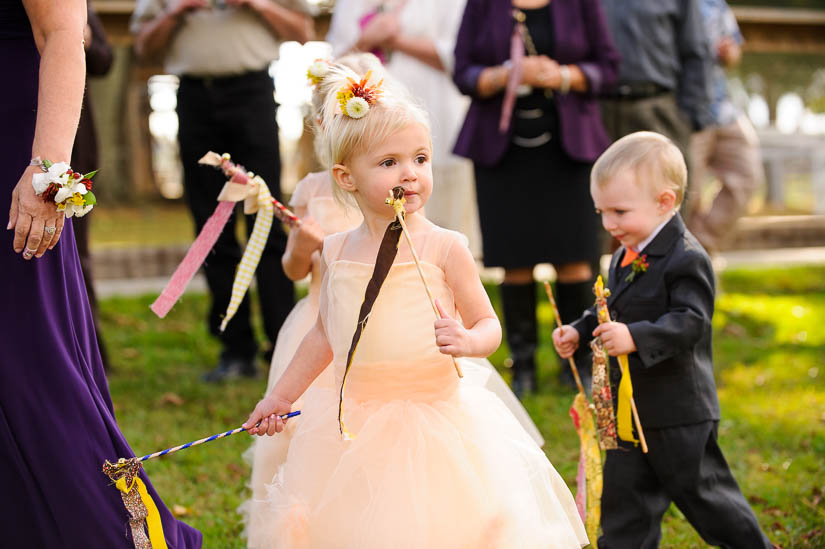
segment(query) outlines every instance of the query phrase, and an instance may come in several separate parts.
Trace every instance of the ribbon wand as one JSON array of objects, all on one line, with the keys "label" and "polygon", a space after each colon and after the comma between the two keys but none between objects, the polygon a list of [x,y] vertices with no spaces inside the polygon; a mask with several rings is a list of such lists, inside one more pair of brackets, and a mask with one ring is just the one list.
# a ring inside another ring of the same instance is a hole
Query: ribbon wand
[{"label": "ribbon wand", "polygon": [[[404,217],[405,210],[404,209],[403,188],[399,186],[392,189],[389,194],[389,198],[386,199],[386,203],[391,206],[400,225],[405,238],[408,244],[418,272],[423,284],[433,310],[437,318],[441,318],[435,303],[435,301],[425,277],[422,269],[409,232],[406,225]],[[455,358],[451,356],[452,362],[459,377],[463,378],[463,373]],[[402,198],[395,198],[394,193],[396,193]]]},{"label": "ribbon wand", "polygon": [[[619,438],[628,441],[641,443],[643,453],[647,453],[648,449],[632,391],[632,385],[630,379],[629,365],[626,353],[617,357],[622,375],[619,387],[619,404],[617,412],[617,425],[619,433]],[[611,321],[607,305],[607,298],[610,294],[609,290],[605,288],[600,274],[594,287],[596,295],[597,317],[600,325]],[[639,442],[633,438],[627,418],[627,407],[628,403],[639,438]]]},{"label": "ribbon wand", "polygon": [[[550,284],[546,281],[544,281],[545,290],[551,304],[554,314],[556,324],[558,328],[562,328],[562,323]],[[571,368],[579,393],[586,394],[573,357],[568,357],[568,362]]]},{"label": "ribbon wand", "polygon": [[[129,514],[129,524],[135,549],[167,549],[160,513],[139,474],[144,461],[245,431],[243,426],[232,430],[140,457],[120,458],[114,463],[106,460],[101,469],[112,481],[120,492],[123,503]],[[286,419],[300,415],[301,411],[294,411],[279,417]]]}]

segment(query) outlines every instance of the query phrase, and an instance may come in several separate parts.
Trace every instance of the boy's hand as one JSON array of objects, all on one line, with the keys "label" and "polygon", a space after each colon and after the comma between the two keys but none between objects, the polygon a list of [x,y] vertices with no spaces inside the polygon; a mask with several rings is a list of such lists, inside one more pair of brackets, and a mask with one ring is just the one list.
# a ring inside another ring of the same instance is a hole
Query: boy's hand
[{"label": "boy's hand", "polygon": [[557,352],[563,359],[566,359],[573,355],[579,346],[579,334],[577,330],[568,325],[563,325],[553,331],[552,336],[554,345]]},{"label": "boy's hand", "polygon": [[309,256],[315,251],[320,249],[324,238],[324,233],[320,225],[311,217],[307,216],[301,220],[300,225],[293,227],[292,231],[295,231],[295,247],[299,252],[305,256]]},{"label": "boy's hand", "polygon": [[618,356],[628,354],[637,350],[631,334],[626,324],[612,321],[598,326],[593,332],[593,337],[600,337],[605,349],[610,356]]},{"label": "boy's hand", "polygon": [[471,356],[472,339],[468,330],[458,321],[450,317],[448,313],[444,311],[439,301],[436,299],[435,304],[439,314],[440,318],[435,320],[434,324],[436,340],[440,353],[451,355],[455,357]]},{"label": "boy's hand", "polygon": [[[279,416],[290,413],[292,404],[288,401],[276,395],[269,394],[258,403],[246,422],[242,426],[252,435],[262,436],[266,434],[271,436],[284,430],[284,420]],[[259,421],[261,425],[257,425]]]}]

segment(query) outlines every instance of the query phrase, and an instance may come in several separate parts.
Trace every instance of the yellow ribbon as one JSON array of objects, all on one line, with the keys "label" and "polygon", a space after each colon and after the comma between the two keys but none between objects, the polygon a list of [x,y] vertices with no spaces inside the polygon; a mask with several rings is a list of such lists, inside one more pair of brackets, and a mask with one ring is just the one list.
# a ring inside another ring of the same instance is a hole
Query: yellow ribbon
[{"label": "yellow ribbon", "polygon": [[265,182],[257,176],[252,180],[257,187],[257,193],[255,197],[255,205],[245,204],[245,211],[257,208],[257,214],[254,225],[245,250],[237,269],[233,285],[230,301],[220,327],[222,333],[225,329],[228,323],[233,317],[237,311],[251,283],[270,233],[273,221],[274,211],[271,194]]},{"label": "yellow ribbon", "polygon": [[145,485],[139,477],[134,476],[131,485],[127,486],[125,476],[116,481],[116,486],[122,493],[129,493],[136,484],[141,499],[148,512],[146,519],[147,527],[150,541],[153,549],[168,549],[165,538],[159,512],[147,490]]},{"label": "yellow ribbon", "polygon": [[573,406],[577,414],[579,421],[578,433],[580,440],[581,451],[585,458],[586,498],[586,507],[585,528],[592,548],[597,549],[597,541],[600,522],[600,508],[603,484],[601,456],[597,433],[591,408],[584,394],[579,392],[574,399]]},{"label": "yellow ribbon", "polygon": [[618,389],[617,430],[619,438],[628,442],[639,443],[638,439],[634,438],[632,429],[633,425],[632,417],[631,402],[633,395],[633,389],[629,369],[629,365],[627,355],[622,355],[618,357],[621,374],[621,378]]}]

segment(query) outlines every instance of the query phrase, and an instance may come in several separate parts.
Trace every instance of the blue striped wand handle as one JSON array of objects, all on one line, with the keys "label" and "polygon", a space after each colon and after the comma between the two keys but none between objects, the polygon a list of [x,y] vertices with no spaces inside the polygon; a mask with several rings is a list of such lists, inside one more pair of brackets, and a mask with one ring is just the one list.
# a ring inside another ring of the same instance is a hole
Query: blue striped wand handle
[{"label": "blue striped wand handle", "polygon": [[[217,434],[198,440],[150,454],[145,455],[137,459],[136,462],[141,462],[158,457],[159,457],[208,442],[222,438],[245,431],[244,427],[238,427],[238,428],[222,433]],[[301,411],[294,411],[280,416],[283,420],[300,415]]]}]

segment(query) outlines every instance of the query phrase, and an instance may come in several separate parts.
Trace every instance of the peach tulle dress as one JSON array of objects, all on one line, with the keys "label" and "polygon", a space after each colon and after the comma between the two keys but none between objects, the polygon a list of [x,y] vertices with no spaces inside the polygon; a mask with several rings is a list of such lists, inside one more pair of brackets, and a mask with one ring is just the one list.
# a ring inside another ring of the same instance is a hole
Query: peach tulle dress
[{"label": "peach tulle dress", "polygon": [[[360,342],[347,382],[343,406],[345,423],[355,438],[344,440],[338,425],[339,390],[357,316],[374,265],[342,259],[338,256],[349,233],[338,233],[325,239],[323,255],[328,267],[320,286],[320,315],[333,352],[333,363],[303,396],[302,415],[288,423],[289,448],[261,499],[256,502],[256,514],[248,530],[250,548],[341,549],[577,548],[587,544],[586,534],[569,489],[536,443],[500,398],[483,386],[458,378],[449,356],[439,353],[433,335],[433,314],[414,263],[400,260],[405,243],[382,288]],[[454,312],[454,299],[441,268],[452,246],[466,246],[466,240],[456,233],[433,226],[423,239],[419,255],[433,294],[449,312]]]}]

